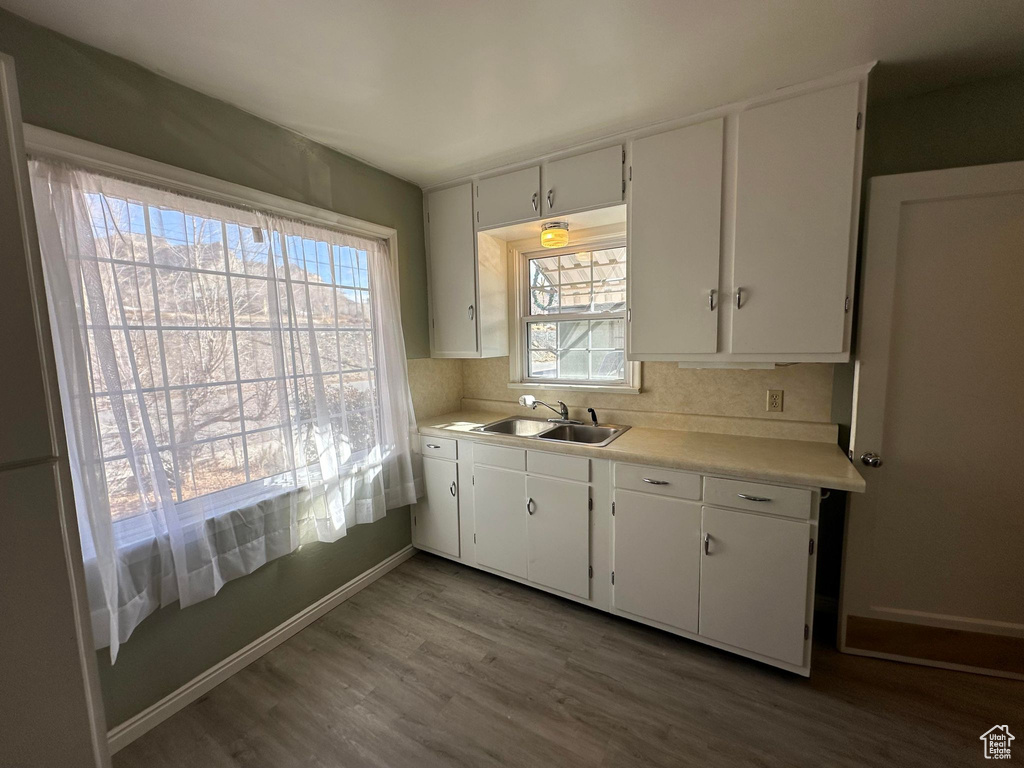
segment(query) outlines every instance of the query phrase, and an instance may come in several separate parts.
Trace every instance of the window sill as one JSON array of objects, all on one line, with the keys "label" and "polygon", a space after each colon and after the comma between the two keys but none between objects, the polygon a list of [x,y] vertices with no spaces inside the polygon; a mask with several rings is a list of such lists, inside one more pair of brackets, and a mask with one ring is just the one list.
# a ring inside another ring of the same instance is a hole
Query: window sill
[{"label": "window sill", "polygon": [[510,382],[507,386],[512,390],[574,391],[574,392],[601,393],[632,395],[640,394],[641,390],[639,386],[590,384],[555,382],[548,383],[534,382]]}]

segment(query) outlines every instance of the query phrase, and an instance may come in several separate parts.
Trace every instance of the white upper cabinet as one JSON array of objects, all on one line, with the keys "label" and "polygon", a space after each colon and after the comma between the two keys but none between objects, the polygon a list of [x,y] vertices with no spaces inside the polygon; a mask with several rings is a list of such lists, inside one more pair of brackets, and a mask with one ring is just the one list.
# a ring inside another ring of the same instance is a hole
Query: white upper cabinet
[{"label": "white upper cabinet", "polygon": [[474,232],[472,184],[466,183],[427,194],[427,218],[431,320],[431,351],[433,357],[483,357],[508,355],[507,293],[507,262],[504,242],[483,233]]},{"label": "white upper cabinet", "polygon": [[724,119],[718,119],[635,140],[632,149],[632,183],[629,210],[629,250],[627,287],[630,294],[629,359],[656,359],[664,355],[717,352],[718,335],[719,281]]},{"label": "white upper cabinet", "polygon": [[538,166],[528,168],[480,180],[476,184],[476,225],[481,229],[534,220],[540,218],[540,170]]},{"label": "white upper cabinet", "polygon": [[624,196],[623,174],[624,152],[622,144],[550,162],[542,168],[542,209],[544,217],[621,204]]},{"label": "white upper cabinet", "polygon": [[429,272],[431,294],[432,334],[432,353],[448,356],[476,356],[479,350],[476,317],[477,305],[475,235],[473,225],[472,202],[472,184],[466,183],[458,186],[428,194]]},{"label": "white upper cabinet", "polygon": [[732,351],[736,353],[835,353],[844,352],[848,288],[856,222],[853,217],[858,148],[859,83],[852,82],[743,111],[738,116],[738,148],[733,301]]}]

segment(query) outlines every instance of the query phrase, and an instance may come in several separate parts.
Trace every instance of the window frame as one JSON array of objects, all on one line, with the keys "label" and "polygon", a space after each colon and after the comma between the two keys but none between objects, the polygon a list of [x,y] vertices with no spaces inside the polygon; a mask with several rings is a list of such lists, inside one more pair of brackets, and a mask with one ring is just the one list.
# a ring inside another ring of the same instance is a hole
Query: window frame
[{"label": "window frame", "polygon": [[[88,170],[116,177],[145,186],[161,188],[171,192],[237,208],[261,210],[319,227],[365,237],[379,238],[387,242],[395,282],[399,281],[397,229],[348,216],[227,181],[138,156],[29,124],[24,124],[24,146],[27,155],[67,162]],[[189,509],[194,505],[208,504],[217,497],[250,485],[253,499],[261,499],[291,493],[294,489],[248,482],[178,502]],[[126,547],[133,541],[145,542],[153,537],[147,526],[139,524],[139,515],[134,515],[112,521],[116,528],[128,528],[133,532],[126,542]],[[269,476],[261,480],[292,474],[291,470],[285,473]],[[213,516],[220,517],[229,513],[225,512]]]},{"label": "window frame", "polygon": [[[510,389],[558,390],[597,393],[640,394],[641,364],[629,360],[628,304],[622,311],[608,314],[576,313],[553,314],[548,316],[530,315],[529,261],[537,258],[613,248],[627,248],[627,266],[629,257],[627,238],[621,226],[615,226],[613,231],[584,231],[574,235],[570,245],[562,248],[543,249],[535,237],[509,243],[510,272],[509,285],[509,327],[515,331],[510,334]],[[625,367],[623,380],[591,380],[545,379],[529,376],[529,353],[528,324],[546,318],[553,322],[579,320],[622,319],[624,323],[624,345]],[[628,271],[627,267],[627,294],[628,298]]]}]

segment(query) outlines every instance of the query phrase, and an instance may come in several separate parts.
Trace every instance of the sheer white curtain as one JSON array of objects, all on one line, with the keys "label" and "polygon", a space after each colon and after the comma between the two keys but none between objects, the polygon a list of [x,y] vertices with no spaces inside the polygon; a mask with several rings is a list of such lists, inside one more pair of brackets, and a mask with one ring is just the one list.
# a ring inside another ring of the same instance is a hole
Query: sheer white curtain
[{"label": "sheer white curtain", "polygon": [[98,647],[110,644],[112,659],[136,626],[151,612],[178,599],[183,607],[215,595],[223,584],[311,541],[335,541],[352,525],[376,521],[390,508],[415,502],[419,477],[415,420],[408,386],[396,267],[385,242],[326,229],[260,212],[225,206],[43,160],[31,160],[30,170],[95,634]]}]

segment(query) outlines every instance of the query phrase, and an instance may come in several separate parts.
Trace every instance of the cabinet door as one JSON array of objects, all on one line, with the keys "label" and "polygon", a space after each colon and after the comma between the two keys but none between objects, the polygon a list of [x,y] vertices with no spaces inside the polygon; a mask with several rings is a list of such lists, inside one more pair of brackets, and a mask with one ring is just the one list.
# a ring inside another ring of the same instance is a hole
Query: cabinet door
[{"label": "cabinet door", "polygon": [[526,477],[524,473],[481,466],[474,466],[474,503],[476,543],[476,556],[478,564],[522,578],[527,578],[527,538]]},{"label": "cabinet door", "polygon": [[543,193],[542,205],[545,216],[619,204],[623,202],[623,149],[621,145],[611,147],[551,162],[544,166],[542,173],[543,179],[542,189]]},{"label": "cabinet door", "polygon": [[425,497],[414,506],[413,544],[417,547],[429,549],[456,557],[460,557],[459,530],[459,513],[457,467],[456,462],[426,457],[423,462]]},{"label": "cabinet door", "polygon": [[703,532],[706,542],[702,550],[700,585],[699,633],[709,638],[796,665],[802,664],[804,657],[810,534],[809,524],[703,506]]},{"label": "cabinet door", "polygon": [[528,476],[527,481],[528,509],[528,578],[532,582],[584,598],[589,598],[589,485],[544,477]]},{"label": "cabinet door", "polygon": [[461,355],[473,356],[478,352],[477,326],[475,237],[472,218],[472,185],[467,184],[430,193],[428,197],[430,261],[430,281],[432,322],[432,353],[452,356]]},{"label": "cabinet door", "polygon": [[[732,352],[834,353],[843,351],[855,184],[859,83],[851,83],[752,109],[739,115],[734,290],[740,291],[739,306],[732,314]],[[736,305],[735,293],[730,299]]]},{"label": "cabinet door", "polygon": [[642,359],[649,354],[713,353],[717,351],[721,214],[722,204],[723,120],[719,119],[636,140],[633,145],[629,234],[628,287],[630,297],[629,350],[631,359]]},{"label": "cabinet door", "polygon": [[613,588],[613,605],[618,610],[694,633],[698,632],[698,608],[700,576],[701,505],[697,503],[630,491],[616,490],[615,495],[615,514],[613,520],[613,568],[615,576]]},{"label": "cabinet door", "polygon": [[540,171],[538,166],[529,168],[481,180],[476,183],[477,227],[482,228],[493,227],[537,219],[540,215]]}]

